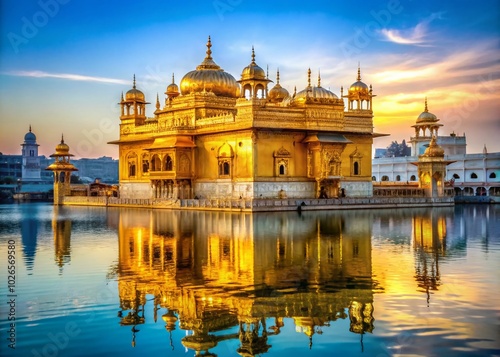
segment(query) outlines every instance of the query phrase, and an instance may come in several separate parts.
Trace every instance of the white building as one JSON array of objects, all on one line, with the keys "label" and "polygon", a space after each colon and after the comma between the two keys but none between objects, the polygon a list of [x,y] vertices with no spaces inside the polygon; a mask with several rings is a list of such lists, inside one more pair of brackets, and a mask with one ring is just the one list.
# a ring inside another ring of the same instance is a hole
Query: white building
[{"label": "white building", "polygon": [[418,182],[417,166],[413,164],[418,161],[418,156],[422,154],[428,146],[433,135],[437,137],[437,144],[443,148],[445,153],[445,160],[453,162],[446,167],[446,181],[453,186],[456,195],[471,196],[500,196],[500,152],[488,153],[485,146],[482,153],[466,154],[466,136],[457,136],[454,132],[448,136],[439,136],[438,131],[441,126],[437,117],[428,111],[426,99],[425,109],[416,120],[415,129],[415,136],[410,138],[412,156],[407,157],[377,158],[372,159],[372,180],[375,185],[394,185]]}]

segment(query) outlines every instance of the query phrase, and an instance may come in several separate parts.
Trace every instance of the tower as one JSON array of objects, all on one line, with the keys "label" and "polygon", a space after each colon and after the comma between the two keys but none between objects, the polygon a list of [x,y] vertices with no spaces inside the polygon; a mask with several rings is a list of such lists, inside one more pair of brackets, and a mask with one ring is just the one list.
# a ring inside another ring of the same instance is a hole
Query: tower
[{"label": "tower", "polygon": [[347,95],[342,95],[342,97],[348,99],[348,111],[368,112],[372,113],[372,98],[374,97],[371,84],[369,88],[365,83],[361,81],[360,67],[358,65],[357,81],[350,86]]},{"label": "tower", "polygon": [[422,155],[426,147],[429,143],[432,137],[438,137],[438,129],[443,125],[438,123],[439,119],[432,113],[428,111],[427,98],[425,98],[425,106],[424,110],[418,117],[416,121],[416,125],[411,126],[415,128],[415,137],[410,137],[411,149],[411,155],[414,156]]},{"label": "tower", "polygon": [[429,145],[422,156],[420,155],[417,163],[418,167],[419,187],[423,188],[427,197],[442,197],[445,195],[444,190],[444,184],[446,173],[446,166],[452,162],[444,160],[444,150],[436,143],[436,136],[433,136]]},{"label": "tower", "polygon": [[74,155],[69,153],[69,146],[63,142],[65,141],[62,136],[60,144],[56,145],[56,152],[49,156],[56,160],[50,165],[46,169],[54,172],[54,205],[61,205],[65,196],[70,194],[70,177],[72,171],[79,171],[74,165],[70,163],[70,157]]},{"label": "tower", "polygon": [[122,94],[120,103],[121,109],[121,114],[120,118],[122,124],[131,124],[140,125],[145,123],[146,117],[146,105],[151,103],[146,102],[144,93],[136,88],[136,80],[134,74],[133,81],[133,88],[126,92],[125,99]]},{"label": "tower", "polygon": [[24,141],[22,145],[22,182],[41,181],[41,176],[40,159],[38,155],[38,145],[36,141],[36,135],[31,131],[31,124],[29,127],[29,132],[25,134]]},{"label": "tower", "polygon": [[268,89],[267,87],[268,83],[273,81],[268,79],[264,70],[256,64],[255,59],[255,52],[252,46],[252,58],[251,62],[248,66],[244,68],[241,75],[241,79],[238,81],[241,85],[242,89],[241,93],[241,97],[254,98],[267,98],[268,93]]}]

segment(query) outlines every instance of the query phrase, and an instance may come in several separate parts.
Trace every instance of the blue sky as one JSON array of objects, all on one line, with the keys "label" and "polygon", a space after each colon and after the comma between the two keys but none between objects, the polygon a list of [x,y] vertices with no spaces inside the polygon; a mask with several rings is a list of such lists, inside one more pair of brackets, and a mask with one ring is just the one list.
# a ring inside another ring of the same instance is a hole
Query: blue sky
[{"label": "blue sky", "polygon": [[385,147],[392,141],[408,140],[413,133],[411,126],[424,108],[424,98],[428,97],[429,109],[441,119],[440,135],[467,133],[468,152],[481,152],[484,144],[491,153],[500,149],[500,1],[417,1],[413,0],[367,1],[289,1],[283,2],[236,0],[184,1],[140,1],[50,0],[26,1],[0,0],[1,41],[0,46],[0,152],[18,155],[23,138],[30,124],[37,136],[41,154],[51,155],[62,134],[76,157],[117,156],[117,147],[105,143],[118,138],[120,94],[131,88],[133,74],[137,76],[137,86],[151,103],[147,114],[152,117],[157,93],[162,98],[174,72],[177,83],[204,59],[208,35],[212,40],[212,56],[218,65],[238,79],[242,69],[251,62],[251,46],[255,46],[256,62],[263,68],[269,67],[269,76],[273,81],[278,67],[280,71],[280,84],[292,92],[295,85],[301,91],[307,84],[307,69],[311,67],[313,79],[321,72],[321,85],[340,95],[341,85],[346,90],[356,79],[358,62],[364,83],[372,84],[376,97],[374,101],[375,132],[390,133],[391,137],[375,139],[375,147]]}]

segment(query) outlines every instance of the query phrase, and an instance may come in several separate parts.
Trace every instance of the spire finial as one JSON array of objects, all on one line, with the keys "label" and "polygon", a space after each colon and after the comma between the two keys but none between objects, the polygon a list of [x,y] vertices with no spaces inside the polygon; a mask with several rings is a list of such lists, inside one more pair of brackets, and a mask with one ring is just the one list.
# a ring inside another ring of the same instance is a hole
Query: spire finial
[{"label": "spire finial", "polygon": [[279,72],[279,67],[277,70],[277,84],[279,84],[280,77]]},{"label": "spire finial", "polygon": [[134,73],[133,78],[133,89],[136,89],[136,77]]},{"label": "spire finial", "polygon": [[160,105],[158,91],[157,93],[156,108],[159,109],[160,109]]},{"label": "spire finial", "polygon": [[269,79],[269,65],[267,64],[266,79]]},{"label": "spire finial", "polygon": [[254,47],[252,44],[252,63],[255,64],[255,54]]},{"label": "spire finial", "polygon": [[172,84],[175,84],[175,80],[174,73],[172,73]]},{"label": "spire finial", "polygon": [[29,126],[29,132],[33,131],[32,130],[31,127],[31,123]]},{"label": "spire finial", "polygon": [[311,70],[309,67],[308,72],[308,87],[311,87]]},{"label": "spire finial", "polygon": [[428,112],[428,111],[427,96],[426,98],[425,96],[425,107],[424,111],[427,112]]},{"label": "spire finial", "polygon": [[343,86],[341,86],[341,91],[340,89],[341,93],[341,99],[343,96]]},{"label": "spire finial", "polygon": [[61,144],[64,144],[64,138],[62,133],[61,136]]},{"label": "spire finial", "polygon": [[358,61],[358,68],[357,81],[361,81],[360,68],[360,64]]},{"label": "spire finial", "polygon": [[123,103],[124,99],[123,90],[121,93],[121,100]]},{"label": "spire finial", "polygon": [[320,71],[318,68],[318,87],[321,87],[321,80]]},{"label": "spire finial", "polygon": [[211,42],[211,38],[212,37],[208,36],[208,40],[206,45],[207,47],[206,56],[207,54],[206,59],[212,59],[211,54],[212,53],[211,49],[212,45]]}]

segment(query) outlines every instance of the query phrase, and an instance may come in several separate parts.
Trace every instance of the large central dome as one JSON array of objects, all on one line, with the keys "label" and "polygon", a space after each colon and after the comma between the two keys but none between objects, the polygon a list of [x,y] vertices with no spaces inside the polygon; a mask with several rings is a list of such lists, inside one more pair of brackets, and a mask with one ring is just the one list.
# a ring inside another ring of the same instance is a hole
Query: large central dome
[{"label": "large central dome", "polygon": [[211,41],[210,37],[208,38],[206,56],[203,62],[197,66],[195,70],[188,72],[182,79],[180,83],[180,89],[182,94],[185,95],[193,93],[208,92],[213,92],[216,96],[221,96],[237,98],[239,95],[240,89],[238,84],[234,77],[219,67],[213,60],[211,56]]}]

